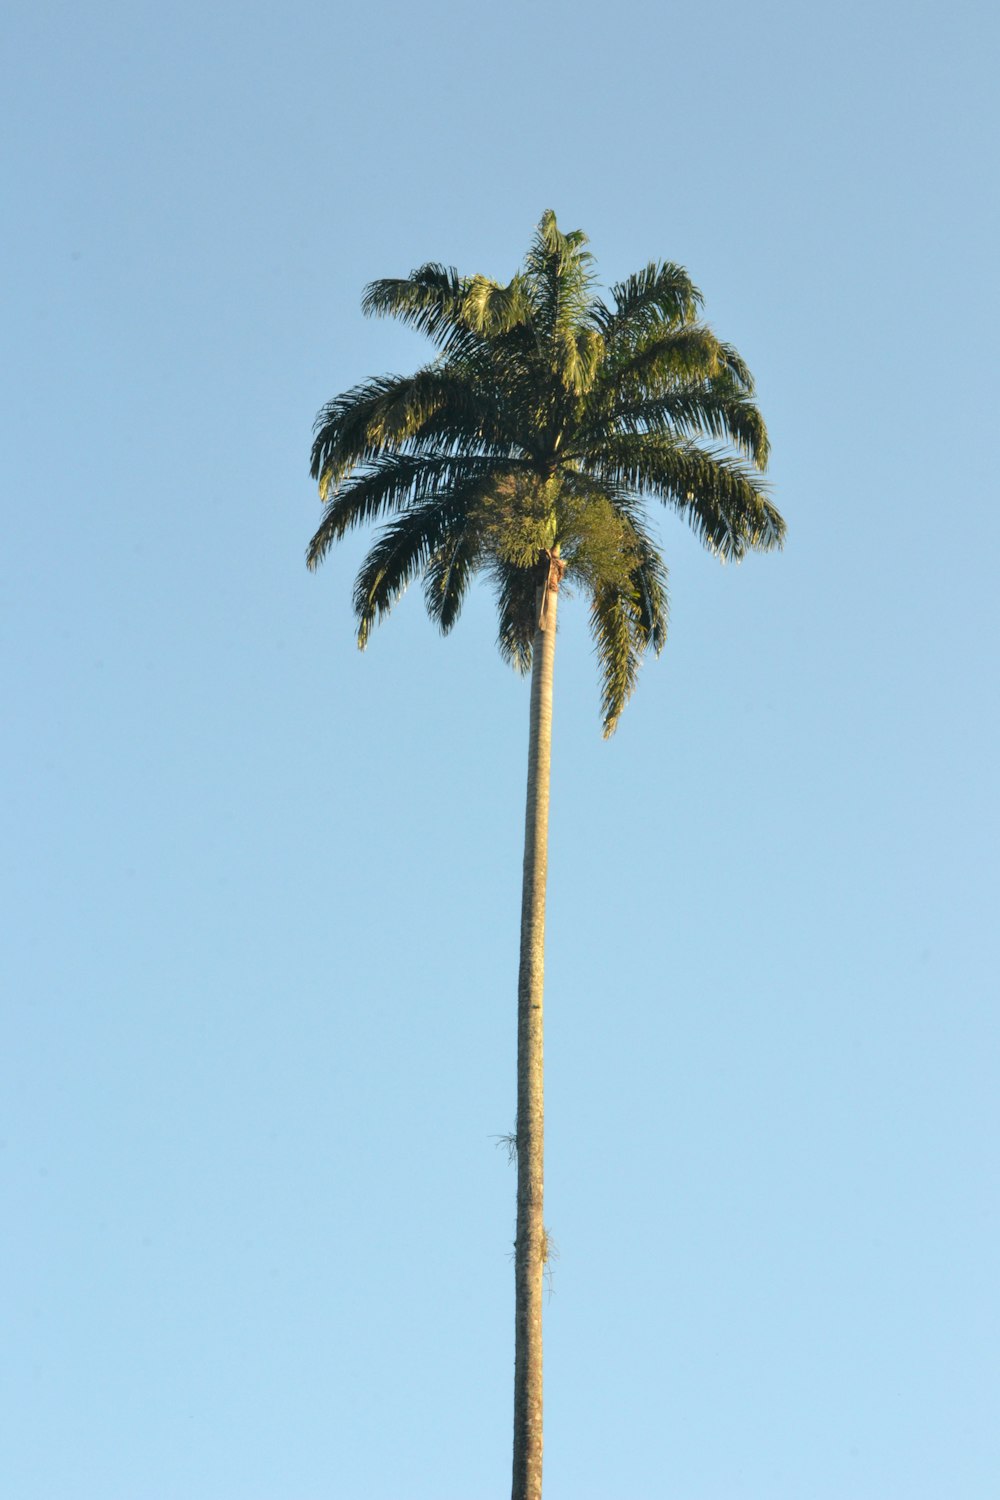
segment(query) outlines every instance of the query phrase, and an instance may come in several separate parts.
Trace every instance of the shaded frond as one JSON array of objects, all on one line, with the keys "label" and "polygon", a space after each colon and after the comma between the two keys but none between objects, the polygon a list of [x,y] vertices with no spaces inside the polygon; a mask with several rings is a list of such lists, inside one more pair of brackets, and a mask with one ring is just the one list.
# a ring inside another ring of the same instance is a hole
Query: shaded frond
[{"label": "shaded frond", "polygon": [[448,633],[456,622],[479,562],[482,549],[482,539],[474,518],[466,515],[463,523],[451,529],[446,539],[429,557],[424,573],[424,598],[429,615],[440,627],[443,633]]},{"label": "shaded frond", "polygon": [[358,465],[421,438],[465,453],[482,447],[504,449],[500,413],[495,392],[469,380],[467,372],[442,364],[423,368],[410,377],[385,377],[364,382],[326,404],[317,418],[311,458],[311,476],[318,481],[321,499],[326,500],[332,489]]},{"label": "shaded frond", "polygon": [[592,428],[591,435],[599,438],[602,432],[641,433],[646,432],[682,436],[702,435],[727,440],[760,470],[765,469],[769,455],[769,443],[763,418],[755,404],[744,396],[733,393],[727,376],[703,383],[692,382],[668,393],[648,398],[623,398],[620,405],[601,415]]},{"label": "shaded frond", "polygon": [[532,649],[538,614],[538,592],[539,582],[537,566],[521,567],[495,559],[490,568],[495,587],[498,611],[498,648],[503,659],[521,673],[525,673],[531,668]]},{"label": "shaded frond", "polygon": [[326,512],[307,549],[307,565],[314,570],[333,544],[355,526],[378,519],[382,515],[428,499],[447,498],[450,491],[476,489],[500,473],[518,471],[517,460],[503,464],[492,458],[390,454],[378,459],[364,471],[347,480],[327,506]]},{"label": "shaded frond", "polygon": [[643,434],[609,439],[586,456],[592,470],[640,494],[654,495],[676,507],[703,542],[721,559],[739,560],[750,550],[765,551],[782,546],[786,524],[769,499],[762,479],[754,470],[724,452],[705,449],[689,442],[675,442],[657,435]]},{"label": "shaded frond", "polygon": [[625,590],[610,585],[598,589],[591,598],[590,624],[601,677],[601,711],[605,739],[612,735],[623,710],[636,685],[640,661],[640,652],[635,639],[635,606]]},{"label": "shaded frond", "polygon": [[636,563],[631,580],[634,591],[636,632],[644,648],[651,648],[657,656],[665,647],[669,615],[668,572],[659,550],[642,527],[636,526]]},{"label": "shaded frond", "polygon": [[364,650],[374,624],[389,613],[413,578],[421,573],[432,557],[452,540],[454,533],[461,530],[461,505],[434,500],[410,508],[380,530],[357,576],[354,592],[354,608],[358,623],[358,646]]},{"label": "shaded frond", "polygon": [[721,364],[728,375],[742,393],[746,396],[752,396],[755,391],[755,382],[747,364],[734,347],[727,343],[720,342],[718,346]]}]

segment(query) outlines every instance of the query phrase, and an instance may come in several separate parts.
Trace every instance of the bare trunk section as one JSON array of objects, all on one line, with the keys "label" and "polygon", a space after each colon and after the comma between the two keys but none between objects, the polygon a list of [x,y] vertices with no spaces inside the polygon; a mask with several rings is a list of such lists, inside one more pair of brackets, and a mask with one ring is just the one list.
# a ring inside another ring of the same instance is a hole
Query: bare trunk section
[{"label": "bare trunk section", "polygon": [[543,1437],[542,1288],[546,1250],[543,1211],[544,1170],[543,1035],[544,944],[553,675],[559,583],[565,567],[555,552],[543,555],[544,577],[538,598],[538,621],[533,646],[518,1000],[517,1081],[517,1221],[515,1247],[515,1372],[512,1500],[541,1500]]}]

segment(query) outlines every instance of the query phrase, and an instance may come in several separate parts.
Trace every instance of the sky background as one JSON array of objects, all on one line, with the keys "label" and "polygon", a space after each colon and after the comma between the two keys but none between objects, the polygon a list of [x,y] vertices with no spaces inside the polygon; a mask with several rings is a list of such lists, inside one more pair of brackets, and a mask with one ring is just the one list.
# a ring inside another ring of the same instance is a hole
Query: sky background
[{"label": "sky background", "polygon": [[506,4],[116,4],[20,3],[2,21],[4,192],[2,335],[4,927],[1,1492],[18,1500],[487,1500],[510,1492],[514,1176],[494,1138],[513,1127],[515,994],[528,689],[496,655],[492,599],[478,590],[451,638],[438,638],[414,593],[359,656],[349,609],[362,538],[308,576],[302,556],[320,510],[307,470],[312,418],[323,402],[368,374],[414,369],[428,349],[411,331],[361,318],[364,283],[434,259],[508,280],[546,207],[587,232],[605,285],[657,258],[682,262],[705,292],[708,319],[751,363],[773,442],[773,491],[790,527],[785,552],[722,569],[668,511],[657,522],[671,572],[671,636],[609,744],[600,739],[597,680],[580,603],[562,609],[556,687],[547,992],[547,1219],[559,1250],[546,1315],[546,1500],[993,1500],[1000,1472],[996,727],[997,12],[984,4]]}]

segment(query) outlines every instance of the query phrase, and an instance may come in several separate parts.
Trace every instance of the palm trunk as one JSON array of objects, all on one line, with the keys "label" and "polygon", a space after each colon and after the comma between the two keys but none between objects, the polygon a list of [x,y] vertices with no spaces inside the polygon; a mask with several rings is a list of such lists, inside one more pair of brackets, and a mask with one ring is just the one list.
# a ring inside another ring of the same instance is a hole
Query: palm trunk
[{"label": "palm trunk", "polygon": [[539,616],[533,645],[518,999],[517,1083],[517,1220],[515,1246],[515,1372],[512,1500],[541,1500],[543,1435],[542,1284],[547,1251],[543,1214],[544,1169],[543,1036],[544,944],[553,677],[558,589],[564,566],[555,554],[545,558],[546,574],[539,596]]}]

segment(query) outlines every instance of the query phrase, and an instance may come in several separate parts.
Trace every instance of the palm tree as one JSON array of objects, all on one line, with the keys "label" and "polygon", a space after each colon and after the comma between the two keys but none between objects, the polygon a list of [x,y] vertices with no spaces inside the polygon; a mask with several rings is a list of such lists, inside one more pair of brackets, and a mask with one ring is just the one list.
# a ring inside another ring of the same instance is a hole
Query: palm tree
[{"label": "palm tree", "polygon": [[722,561],[782,545],[784,523],[762,486],[769,445],[747,366],[700,319],[701,295],[682,267],[656,262],[612,288],[609,303],[597,295],[584,233],[560,233],[553,212],[544,214],[521,269],[506,286],[431,263],[400,279],[376,280],[364,292],[364,312],[393,316],[427,334],[438,356],[411,376],[371,378],[331,401],[318,416],[310,469],[327,508],[306,553],[310,569],[354,526],[385,520],[357,576],[354,598],[360,648],[414,578],[422,578],[427,609],[444,633],[452,629],[474,575],[484,572],[497,592],[500,652],[519,672],[531,671],[529,750],[518,992],[515,1287],[515,1382],[513,1500],[540,1500],[542,1466],[542,1282],[548,1247],[543,1215],[543,967],[553,672],[558,601],[564,577],[585,594],[601,677],[604,735],[610,736],[634,687],[642,654],[664,645],[667,619],[666,568],[647,524],[645,500],[653,497],[678,511]]}]

